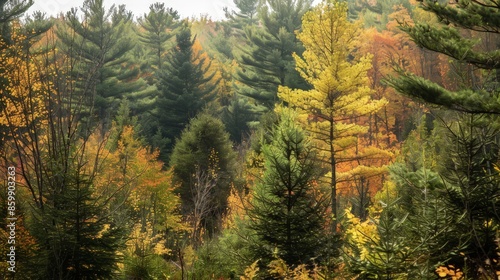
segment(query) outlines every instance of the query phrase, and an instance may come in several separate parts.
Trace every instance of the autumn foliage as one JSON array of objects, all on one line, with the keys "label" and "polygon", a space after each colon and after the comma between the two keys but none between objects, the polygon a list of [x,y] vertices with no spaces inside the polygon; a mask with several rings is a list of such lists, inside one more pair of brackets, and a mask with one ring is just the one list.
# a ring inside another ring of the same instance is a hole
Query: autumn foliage
[{"label": "autumn foliage", "polygon": [[499,52],[499,4],[490,0],[453,1],[411,0],[234,0],[234,11],[226,7],[223,21],[204,16],[187,18],[164,3],[153,3],[146,14],[136,15],[124,5],[109,5],[101,0],[85,0],[82,6],[50,19],[41,13],[24,14],[31,1],[0,1],[0,185],[4,191],[0,195],[0,251],[4,256],[12,249],[4,245],[9,238],[6,169],[16,166],[16,274],[9,271],[6,261],[0,267],[7,279],[450,279],[495,279],[500,275],[499,214],[500,201]]}]

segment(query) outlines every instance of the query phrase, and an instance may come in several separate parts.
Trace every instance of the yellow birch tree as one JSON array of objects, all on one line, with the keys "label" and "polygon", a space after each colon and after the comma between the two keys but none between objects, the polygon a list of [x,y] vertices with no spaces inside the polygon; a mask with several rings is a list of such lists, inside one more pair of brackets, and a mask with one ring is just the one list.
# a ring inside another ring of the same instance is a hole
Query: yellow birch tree
[{"label": "yellow birch tree", "polygon": [[[356,52],[359,41],[361,26],[359,22],[351,23],[347,17],[347,3],[334,1],[324,1],[303,16],[302,30],[297,36],[306,49],[301,57],[294,53],[297,69],[301,75],[313,88],[309,90],[292,89],[287,87],[280,87],[277,94],[284,102],[298,111],[301,116],[300,119],[315,140],[323,162],[329,171],[326,175],[331,193],[331,209],[333,217],[332,232],[337,232],[338,185],[340,172],[336,169],[343,163],[357,161],[361,158],[380,156],[380,151],[374,148],[366,149],[364,153],[358,149],[358,142],[362,136],[368,132],[368,126],[362,124],[361,120],[382,107],[387,103],[385,99],[375,100],[371,98],[372,91],[369,86],[369,79],[366,72],[371,68],[371,55],[361,55]],[[356,169],[361,170],[361,166]]]}]

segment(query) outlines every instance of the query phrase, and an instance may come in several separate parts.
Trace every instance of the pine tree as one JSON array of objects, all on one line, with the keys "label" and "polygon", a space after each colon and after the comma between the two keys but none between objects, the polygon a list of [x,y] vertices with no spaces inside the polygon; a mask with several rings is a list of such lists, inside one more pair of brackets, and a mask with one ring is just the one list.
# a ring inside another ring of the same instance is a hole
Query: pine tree
[{"label": "pine tree", "polygon": [[149,135],[159,132],[162,138],[169,143],[161,152],[162,159],[166,160],[172,149],[175,139],[180,136],[181,132],[187,125],[190,119],[194,117],[214,98],[216,85],[218,81],[214,79],[215,73],[208,73],[210,65],[203,56],[201,57],[202,52],[193,50],[193,45],[197,37],[192,38],[190,29],[185,24],[176,36],[177,45],[168,58],[160,77],[160,82],[158,86],[160,93],[152,115],[158,119],[157,127],[150,127]]},{"label": "pine tree", "polygon": [[[149,6],[149,13],[143,15],[143,17],[138,19],[139,24],[143,30],[139,30],[139,39],[149,50],[149,55],[154,58],[151,63],[153,67],[152,71],[160,73],[162,70],[168,47],[168,42],[174,35],[174,29],[177,27],[179,18],[178,12],[170,8],[165,8],[164,3],[157,2]],[[154,79],[155,82],[158,79]]]},{"label": "pine tree", "polygon": [[[447,209],[455,215],[454,220],[450,225],[453,230],[449,243],[454,244],[460,253],[451,253],[445,264],[458,268],[468,277],[494,278],[497,270],[498,245],[492,243],[494,229],[498,223],[498,216],[492,212],[498,206],[498,171],[493,167],[498,160],[498,129],[495,123],[496,117],[491,116],[500,113],[500,107],[498,101],[499,54],[498,49],[498,12],[500,5],[494,1],[485,0],[461,1],[454,3],[446,3],[424,0],[420,6],[435,15],[440,22],[439,26],[426,23],[405,24],[401,27],[420,47],[449,56],[456,71],[448,73],[454,78],[453,83],[443,86],[412,73],[399,70],[399,76],[388,79],[387,83],[402,93],[423,101],[457,111],[467,112],[458,119],[446,119],[443,124],[448,131],[447,142],[451,144],[444,145],[439,172],[443,179],[446,192],[443,198]],[[485,41],[474,39],[474,36],[480,37]],[[443,269],[440,274],[446,274]]]},{"label": "pine tree", "polygon": [[123,96],[144,90],[146,85],[142,79],[138,79],[139,69],[134,67],[128,52],[135,46],[131,31],[132,14],[125,10],[124,6],[105,8],[102,0],[86,0],[82,7],[83,17],[81,21],[76,9],[72,9],[67,15],[63,26],[58,27],[58,36],[61,41],[60,47],[65,51],[67,55],[73,58],[76,64],[69,66],[73,69],[71,76],[80,92],[85,95],[88,108],[89,125],[92,126],[95,117],[104,123],[104,129],[109,129],[116,110]]},{"label": "pine tree", "polygon": [[[417,23],[415,25],[403,24],[401,28],[421,47],[447,56],[460,65],[466,65],[471,75],[470,79],[476,84],[464,87],[446,88],[439,84],[430,81],[410,72],[399,70],[399,76],[388,79],[387,83],[400,92],[407,95],[426,102],[446,107],[457,111],[500,114],[500,108],[498,87],[500,66],[500,53],[498,49],[498,39],[497,34],[500,27],[500,4],[494,1],[487,0],[458,1],[454,3],[441,3],[440,1],[424,0],[421,5],[423,9],[432,13],[440,20],[439,26],[431,25],[425,22]],[[473,38],[479,36],[485,37],[489,36],[494,45],[489,49],[484,47],[480,40]],[[480,74],[473,69],[484,69]]]},{"label": "pine tree", "polygon": [[392,0],[380,1],[358,0],[354,0],[352,1],[347,1],[348,3],[349,17],[355,20],[362,18],[365,26],[368,27],[376,27],[380,31],[386,29],[386,26],[389,21],[389,16],[395,9],[395,7],[400,6],[405,8],[410,11],[413,10],[412,5],[409,0]]},{"label": "pine tree", "polygon": [[366,222],[361,222],[351,214],[347,214],[349,221],[349,225],[346,230],[346,239],[352,251],[351,255],[347,257],[349,269],[357,274],[357,278],[362,279],[404,279],[408,277],[407,271],[412,268],[407,261],[411,257],[412,248],[408,247],[409,239],[405,234],[404,224],[408,216],[394,211],[396,200],[393,203],[385,207],[377,220],[374,219]]},{"label": "pine tree", "polygon": [[11,28],[10,23],[14,20],[18,18],[26,12],[33,3],[32,0],[15,1],[11,0],[4,0],[0,2],[0,38],[8,43],[10,43]]},{"label": "pine tree", "polygon": [[[295,122],[293,115],[284,113],[279,124],[272,129],[271,143],[264,146],[264,165],[265,169],[262,180],[255,187],[252,203],[253,207],[249,213],[251,220],[251,226],[255,231],[259,243],[256,257],[263,258],[263,263],[267,263],[274,257],[278,257],[284,260],[288,265],[311,264],[313,258],[319,257],[323,228],[325,204],[321,197],[316,197],[313,190],[319,176],[319,170],[313,149],[303,130]],[[273,252],[276,248],[276,256],[273,256]]]},{"label": "pine tree", "polygon": [[224,106],[222,113],[222,121],[224,122],[226,129],[230,135],[232,140],[236,143],[240,143],[247,138],[249,133],[251,124],[254,122],[257,115],[257,113],[252,111],[254,108],[246,98],[239,97],[238,95],[233,95],[226,106]]},{"label": "pine tree", "polygon": [[[407,256],[406,261],[409,278],[432,278],[437,266],[443,265],[443,261],[453,255],[458,254],[461,246],[459,239],[455,239],[457,229],[453,226],[456,215],[443,202],[446,191],[445,184],[438,173],[426,167],[421,167],[413,172],[411,165],[407,164],[395,164],[390,167],[390,185],[394,184],[395,197],[391,198],[383,192],[392,192],[386,189],[376,197],[387,204],[396,204],[391,208],[394,215],[406,218],[400,232],[395,234],[404,240],[399,242],[404,246]],[[429,136],[430,141],[424,140],[424,142],[439,141],[439,137]],[[422,150],[415,151],[415,156],[422,156]]]},{"label": "pine tree", "polygon": [[[498,127],[495,123],[496,117],[470,114],[453,119],[434,128],[430,134],[424,126],[413,132],[404,145],[403,154],[404,163],[395,164],[389,168],[391,177],[383,192],[377,194],[376,199],[383,205],[390,205],[382,210],[381,216],[372,215],[373,222],[366,222],[357,228],[363,233],[357,236],[360,245],[353,255],[357,272],[363,275],[384,275],[385,271],[393,271],[412,279],[420,279],[431,278],[437,273],[442,277],[454,275],[475,278],[493,279],[498,267],[498,245],[494,244],[498,219],[494,209],[498,206],[498,170],[494,167],[498,161]],[[389,210],[386,214],[406,219],[400,223],[395,218],[384,221],[384,213]],[[365,230],[371,226],[379,233],[373,236]],[[392,225],[398,229],[391,232],[379,230]],[[383,252],[383,247],[396,246],[400,247],[395,250]],[[378,256],[386,256],[387,252],[395,256],[391,259],[378,259]]]},{"label": "pine tree", "polygon": [[118,145],[122,137],[123,132],[125,128],[129,126],[134,128],[135,131],[139,131],[140,127],[138,124],[137,117],[131,117],[130,103],[127,99],[123,99],[120,105],[112,127],[110,130],[110,134],[107,145],[109,150],[113,153],[118,147]]},{"label": "pine tree", "polygon": [[46,202],[44,209],[35,215],[34,235],[41,246],[40,258],[43,266],[39,267],[39,276],[48,279],[98,279],[114,277],[118,269],[117,264],[119,258],[115,253],[124,246],[125,231],[123,227],[116,224],[108,213],[104,210],[107,203],[105,197],[101,200],[95,198],[94,190],[92,184],[79,169],[69,171],[63,179],[65,186],[45,196]]},{"label": "pine tree", "polygon": [[[395,164],[390,167],[390,180],[386,182],[383,189],[375,195],[375,204],[371,209],[369,219],[364,222],[347,212],[348,222],[346,233],[346,260],[350,271],[356,274],[359,279],[434,279],[435,271],[450,255],[457,254],[458,249],[453,225],[455,216],[443,203],[444,184],[437,173],[425,168],[421,168],[415,171],[410,171],[411,167],[404,164]],[[419,155],[421,151],[417,151],[415,156]]]},{"label": "pine tree", "polygon": [[[81,123],[76,116],[83,104],[64,102],[77,94],[65,87],[67,76],[62,75],[64,61],[51,54],[58,53],[53,44],[49,44],[50,50],[46,52],[33,52],[17,31],[12,33],[15,43],[7,49],[14,55],[1,63],[8,67],[9,92],[1,92],[2,102],[11,105],[2,111],[0,121],[10,127],[11,146],[15,147],[16,157],[20,167],[18,173],[26,187],[30,205],[30,231],[37,243],[36,258],[38,262],[37,277],[48,279],[96,279],[113,277],[117,269],[118,256],[117,251],[124,243],[124,227],[113,219],[110,203],[117,191],[104,194],[95,192],[96,179],[103,153],[98,153],[90,161],[87,152],[90,147],[88,139],[81,139],[78,133]],[[97,150],[101,152],[103,144],[99,142]]]},{"label": "pine tree", "polygon": [[224,9],[226,17],[229,21],[230,26],[235,29],[241,31],[247,26],[254,25],[258,22],[257,16],[258,14],[259,0],[233,0],[233,2],[238,10],[239,11],[230,11],[226,8]]},{"label": "pine tree", "polygon": [[224,9],[226,20],[221,22],[216,22],[215,32],[210,39],[210,43],[217,52],[216,56],[223,62],[232,61],[234,58],[235,45],[245,43],[245,34],[244,30],[258,24],[258,14],[259,0],[233,0],[237,10],[230,11],[226,6]]},{"label": "pine tree", "polygon": [[451,255],[447,263],[461,269],[469,277],[480,275],[491,280],[499,269],[499,259],[500,251],[496,238],[497,230],[500,220],[496,210],[500,205],[500,174],[498,168],[500,147],[499,138],[500,133],[497,116],[466,114],[444,125],[448,132],[447,138],[448,146],[444,146],[439,173],[444,179],[446,194],[443,200],[447,208],[456,216],[452,226],[454,233],[449,242],[454,242],[462,255]]},{"label": "pine tree", "polygon": [[296,71],[292,53],[301,53],[303,49],[294,32],[300,29],[302,16],[311,6],[312,0],[271,0],[263,2],[259,11],[262,27],[250,27],[245,29],[247,44],[237,58],[242,68],[238,73],[236,77],[243,85],[236,89],[238,93],[253,99],[256,106],[265,112],[274,106],[277,100],[276,92],[279,85],[289,86],[295,88],[308,88]]},{"label": "pine tree", "polygon": [[215,33],[211,36],[210,41],[211,46],[215,50],[214,57],[222,63],[220,72],[222,76],[221,85],[221,91],[224,95],[219,98],[219,102],[222,106],[222,119],[233,141],[240,144],[249,133],[251,125],[257,121],[261,112],[249,98],[238,93],[235,86],[237,82],[236,76],[239,69],[234,56],[238,54],[238,49],[233,46],[240,46],[240,48],[245,48],[249,46],[245,36],[245,29],[256,27],[259,21],[258,14],[259,0],[232,0],[236,6],[236,10],[230,11],[226,8],[224,10],[226,14],[226,21],[216,23]]}]

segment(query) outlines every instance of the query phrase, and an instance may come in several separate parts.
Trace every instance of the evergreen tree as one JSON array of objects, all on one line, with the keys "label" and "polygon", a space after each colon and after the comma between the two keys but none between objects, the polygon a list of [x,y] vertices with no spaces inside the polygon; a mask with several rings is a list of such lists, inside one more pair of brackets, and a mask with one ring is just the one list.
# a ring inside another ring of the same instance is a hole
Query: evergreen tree
[{"label": "evergreen tree", "polygon": [[46,201],[45,208],[35,214],[34,235],[41,246],[41,250],[39,255],[41,264],[38,276],[45,279],[98,279],[115,277],[118,269],[117,265],[120,260],[116,252],[124,246],[125,238],[125,232],[123,227],[115,223],[109,214],[105,211],[107,202],[106,198],[96,199],[95,190],[86,175],[79,173],[83,170],[74,169],[70,171],[61,178],[64,185],[45,196]]},{"label": "evergreen tree", "polygon": [[300,42],[296,39],[295,32],[301,28],[301,19],[304,14],[311,6],[312,0],[271,0],[263,2],[259,10],[259,15],[262,27],[257,26],[245,28],[246,44],[237,58],[242,68],[235,76],[243,85],[236,89],[238,93],[253,99],[256,106],[264,111],[272,108],[277,100],[277,87],[281,85],[304,89],[308,87],[295,69],[292,53],[302,53],[303,49]]},{"label": "evergreen tree", "polygon": [[73,9],[66,15],[65,26],[58,27],[58,36],[61,41],[61,47],[67,55],[73,58],[75,63],[72,67],[71,77],[76,83],[77,88],[86,96],[86,102],[89,107],[87,114],[92,118],[96,117],[102,122],[105,129],[109,129],[112,120],[122,97],[144,90],[146,85],[142,79],[138,79],[139,69],[134,66],[128,53],[133,47],[134,42],[131,31],[132,14],[125,10],[124,6],[105,8],[102,0],[86,0],[82,7],[83,17],[80,21],[77,9]]},{"label": "evergreen tree", "polygon": [[26,12],[33,3],[33,1],[31,0],[13,1],[15,0],[2,0],[0,3],[0,38],[8,43],[10,43],[11,28],[10,23],[14,20],[18,18]]},{"label": "evergreen tree", "polygon": [[9,93],[4,92],[0,95],[10,110],[3,110],[0,121],[10,127],[11,140],[9,144],[15,147],[17,161],[20,167],[18,173],[26,188],[31,211],[30,225],[29,229],[37,244],[35,256],[39,264],[32,270],[37,270],[37,277],[45,279],[97,279],[114,277],[119,259],[117,252],[124,243],[124,227],[114,220],[112,214],[117,208],[110,207],[110,202],[119,191],[115,190],[109,193],[96,192],[97,172],[102,162],[102,143],[96,144],[98,151],[94,157],[88,157],[89,144],[88,139],[81,139],[78,133],[81,123],[77,115],[81,110],[82,103],[65,102],[76,95],[63,72],[65,62],[56,55],[57,49],[51,43],[47,52],[36,52],[27,48],[18,28],[11,38],[19,40],[8,49],[13,55],[1,66],[8,66]]},{"label": "evergreen tree", "polygon": [[444,147],[439,171],[444,180],[446,188],[446,194],[443,200],[446,206],[455,216],[455,220],[452,224],[454,232],[449,242],[454,242],[462,255],[450,255],[447,263],[461,269],[469,277],[474,278],[480,276],[489,279],[493,279],[499,269],[499,263],[500,249],[497,242],[497,236],[500,219],[496,209],[500,206],[500,174],[498,169],[500,146],[499,137],[500,133],[497,116],[466,114],[446,125],[448,133],[447,138],[449,145]]},{"label": "evergreen tree", "polygon": [[210,37],[211,47],[215,50],[214,57],[223,63],[221,72],[222,76],[222,83],[226,94],[219,99],[222,109],[222,119],[233,141],[237,143],[241,143],[245,136],[249,134],[250,128],[258,119],[261,112],[255,106],[251,99],[238,93],[235,89],[236,79],[235,75],[240,68],[235,62],[235,56],[239,51],[233,46],[239,46],[243,48],[249,47],[245,35],[245,29],[257,27],[258,21],[258,14],[259,0],[233,0],[237,10],[230,11],[225,7],[226,21],[216,23],[216,33]]},{"label": "evergreen tree", "polygon": [[[162,71],[163,66],[168,47],[168,41],[174,36],[174,29],[178,26],[179,13],[171,8],[165,8],[164,3],[157,2],[149,6],[149,13],[143,15],[143,17],[138,19],[139,24],[143,30],[138,30],[139,39],[149,50],[149,55],[153,58],[151,63],[153,73]],[[157,79],[153,79],[152,83],[158,80]],[[154,78],[158,76],[153,74]]]},{"label": "evergreen tree", "polygon": [[232,37],[241,40],[245,38],[245,29],[252,27],[258,24],[259,20],[258,15],[258,9],[260,5],[260,0],[232,0],[238,10],[229,11],[226,6],[224,9],[227,21],[222,23],[222,25],[227,35],[232,35]]},{"label": "evergreen tree", "polygon": [[[365,225],[362,228],[358,219],[353,217],[352,214],[348,214],[351,224],[346,231],[347,242],[353,252],[347,259],[350,270],[357,274],[357,278],[362,279],[404,279],[408,277],[407,272],[412,268],[407,261],[410,257],[412,249],[406,246],[410,244],[409,239],[405,234],[404,222],[406,221],[407,215],[402,215],[394,212],[395,201],[393,205],[389,205],[385,207],[380,215],[379,219],[371,221],[371,225]],[[362,244],[362,248],[357,247],[356,244]]]},{"label": "evergreen tree", "polygon": [[[38,41],[41,39],[42,35],[52,28],[54,24],[53,20],[47,18],[44,13],[38,11],[26,17],[22,26],[23,32],[27,42],[31,48]],[[36,51],[43,51],[43,47],[38,47]]]},{"label": "evergreen tree", "polygon": [[180,136],[181,132],[187,125],[190,119],[196,116],[201,110],[206,105],[214,98],[216,85],[218,81],[214,79],[215,73],[209,73],[210,63],[205,61],[205,58],[201,57],[201,51],[197,51],[193,50],[193,45],[196,39],[191,37],[191,32],[188,26],[184,25],[176,36],[177,45],[168,57],[165,65],[160,77],[160,82],[158,86],[160,93],[153,112],[152,116],[157,119],[156,127],[150,125],[148,133],[150,137],[154,135],[158,132],[163,140],[169,143],[160,150],[162,159],[166,160],[172,149],[175,139]]},{"label": "evergreen tree", "polygon": [[[421,5],[424,9],[434,14],[440,21],[441,25],[431,25],[427,23],[405,24],[401,27],[419,46],[445,55],[452,59],[456,70],[452,85],[445,87],[411,73],[399,69],[399,76],[388,79],[387,83],[402,93],[418,99],[454,110],[466,112],[461,118],[443,122],[448,131],[447,142],[441,155],[439,172],[445,183],[445,194],[442,200],[446,202],[445,207],[456,216],[450,226],[453,231],[448,242],[455,246],[455,253],[450,253],[445,264],[461,270],[468,277],[493,279],[498,268],[498,245],[492,243],[499,217],[494,212],[498,204],[498,192],[499,173],[493,167],[498,160],[498,129],[496,125],[496,118],[491,115],[500,113],[500,107],[498,101],[499,54],[498,49],[498,21],[500,5],[494,1],[485,0],[461,1],[454,3],[446,3],[424,0]],[[485,41],[475,40],[473,36],[483,37]]]},{"label": "evergreen tree", "polygon": [[229,25],[237,31],[242,31],[247,26],[253,25],[257,24],[258,20],[258,14],[259,0],[232,0],[238,10],[236,11],[230,11],[226,8],[224,9],[226,17],[229,21]]},{"label": "evergreen tree", "polygon": [[[471,75],[470,80],[479,82],[465,87],[447,88],[411,73],[399,69],[399,76],[388,79],[387,83],[403,94],[434,104],[440,105],[457,111],[500,114],[500,109],[498,85],[500,74],[500,53],[498,49],[498,31],[500,27],[500,3],[488,0],[459,1],[452,3],[430,0],[423,0],[421,5],[423,9],[432,13],[438,18],[441,23],[438,27],[424,22],[413,25],[403,24],[402,28],[420,47],[443,54],[451,58],[459,64],[468,66]],[[491,37],[497,44],[489,50],[480,44],[480,40],[474,39],[473,35],[479,37],[481,33]],[[484,69],[479,76],[470,69]]]},{"label": "evergreen tree", "polygon": [[232,140],[236,143],[241,143],[248,135],[252,124],[255,120],[257,114],[254,112],[252,112],[253,108],[252,106],[246,98],[239,97],[238,95],[233,95],[230,100],[228,105],[223,107],[222,116],[222,121],[224,122],[226,129],[230,135]]},{"label": "evergreen tree", "polygon": [[[498,266],[498,256],[499,250],[495,240],[498,222],[498,216],[494,213],[499,204],[498,195],[499,173],[494,167],[498,161],[498,128],[495,123],[496,117],[481,116],[472,114],[460,117],[442,126],[436,126],[430,134],[422,131],[414,132],[408,139],[403,150],[405,163],[396,164],[390,167],[391,180],[387,183],[383,192],[377,194],[376,198],[382,205],[391,205],[382,209],[380,216],[372,215],[373,222],[361,224],[350,233],[349,243],[364,244],[356,249],[352,255],[355,272],[369,279],[375,275],[386,277],[389,272],[413,279],[428,279],[433,277],[437,271],[441,277],[460,274],[466,278],[494,279]],[[376,234],[369,233],[370,226]],[[385,214],[394,217],[388,220]],[[358,229],[361,233],[356,235]]]},{"label": "evergreen tree", "polygon": [[359,279],[434,279],[437,266],[443,265],[443,261],[448,259],[450,255],[458,254],[459,247],[455,238],[455,229],[453,225],[456,216],[442,203],[445,186],[437,173],[425,168],[420,168],[415,171],[410,171],[411,167],[403,164],[394,164],[390,169],[390,180],[386,182],[383,189],[375,195],[376,204],[371,208],[371,214],[369,220],[362,222],[348,212],[348,224],[346,228],[346,245],[345,254],[349,270],[356,274]]},{"label": "evergreen tree", "polygon": [[395,187],[396,198],[392,200],[381,192],[377,198],[386,197],[382,200],[389,204],[394,203],[398,205],[391,210],[395,215],[406,218],[404,224],[396,235],[403,239],[400,243],[408,249],[400,249],[406,251],[407,272],[410,278],[429,279],[434,275],[436,267],[443,265],[443,261],[453,255],[458,254],[461,247],[459,239],[455,239],[456,233],[455,223],[456,215],[443,202],[446,191],[445,185],[438,173],[429,169],[422,167],[413,172],[410,167],[403,164],[396,164],[390,167],[390,173],[391,181]]},{"label": "evergreen tree", "polygon": [[130,114],[130,103],[127,99],[123,99],[119,106],[117,114],[112,127],[110,130],[110,134],[107,145],[109,150],[113,153],[118,147],[118,145],[121,140],[123,132],[126,127],[134,127],[134,131],[139,131],[140,127],[138,124],[137,117],[132,117]]},{"label": "evergreen tree", "polygon": [[255,187],[253,202],[253,209],[250,210],[251,226],[255,231],[261,247],[257,251],[257,257],[264,259],[263,263],[268,263],[272,259],[274,248],[278,257],[282,259],[289,265],[310,264],[313,258],[319,257],[323,227],[323,217],[325,206],[323,199],[314,195],[313,187],[319,175],[314,152],[302,129],[296,123],[292,116],[285,114],[277,126],[273,129],[270,144],[264,146],[264,165],[265,169],[262,180]]},{"label": "evergreen tree", "polygon": [[240,44],[245,42],[245,34],[244,29],[258,24],[258,14],[259,0],[233,0],[237,10],[230,11],[226,6],[224,9],[226,20],[221,22],[217,22],[214,36],[210,40],[212,45],[219,54],[220,60],[225,61],[234,59],[234,48],[235,44]]},{"label": "evergreen tree", "polygon": [[[200,219],[202,227],[194,230],[206,229],[210,235],[219,230],[220,219],[225,212],[231,185],[235,177],[234,167],[236,155],[232,149],[232,145],[221,121],[205,112],[192,119],[176,143],[169,163],[173,167],[174,183],[180,184],[178,191],[182,201],[182,211],[185,216],[193,215],[198,203],[207,210]],[[199,195],[201,183],[207,183],[205,187],[212,184],[205,194],[205,199],[200,199]],[[206,178],[205,182],[200,181]]]},{"label": "evergreen tree", "polygon": [[349,1],[345,1],[348,3],[349,13],[350,18],[355,19],[363,19],[364,25],[367,27],[376,27],[380,31],[386,29],[386,26],[389,21],[389,15],[394,12],[395,7],[400,6],[404,7],[409,11],[413,10],[412,5],[409,0],[392,0],[380,1],[358,0],[353,0]]}]

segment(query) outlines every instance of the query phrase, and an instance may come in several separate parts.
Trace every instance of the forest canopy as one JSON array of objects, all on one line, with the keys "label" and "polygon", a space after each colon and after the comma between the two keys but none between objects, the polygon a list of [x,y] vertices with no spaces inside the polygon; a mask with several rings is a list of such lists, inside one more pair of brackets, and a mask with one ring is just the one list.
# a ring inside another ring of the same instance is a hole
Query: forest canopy
[{"label": "forest canopy", "polygon": [[0,0],[0,231],[1,273],[8,279],[497,279],[500,274],[500,90],[500,3],[493,0],[234,0],[234,9],[224,8],[225,18],[217,21],[207,16],[185,18],[163,1],[152,4],[146,13],[136,14],[125,5],[113,5],[102,0],[86,0],[79,6],[51,18],[40,12],[26,13],[33,1]]}]

